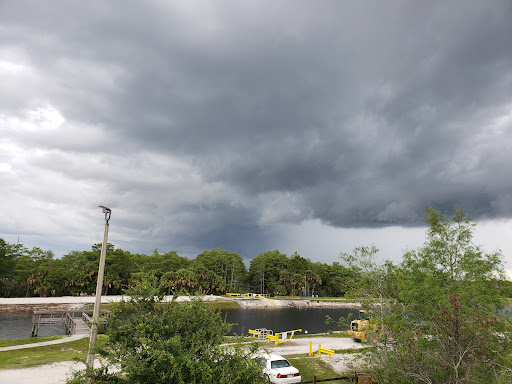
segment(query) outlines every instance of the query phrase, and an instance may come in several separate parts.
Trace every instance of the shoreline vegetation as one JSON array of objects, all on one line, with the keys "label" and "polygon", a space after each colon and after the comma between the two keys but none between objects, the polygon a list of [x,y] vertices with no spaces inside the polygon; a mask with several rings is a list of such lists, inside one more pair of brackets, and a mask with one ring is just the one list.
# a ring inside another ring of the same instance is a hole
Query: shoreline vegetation
[{"label": "shoreline vegetation", "polygon": [[[176,302],[182,302],[189,301],[194,298],[200,298],[208,305],[216,309],[225,310],[248,309],[258,309],[265,310],[272,309],[274,304],[275,309],[286,308],[360,308],[360,303],[347,300],[340,298],[311,298],[289,297],[275,297],[269,298],[273,302],[254,298],[241,299],[224,296],[216,296],[208,295],[206,296],[180,296],[176,298]],[[68,296],[66,297],[52,297],[40,298],[36,297],[26,298],[0,298],[0,313],[27,312],[31,312],[37,310],[44,310],[63,311],[77,309],[92,308],[94,303],[94,296]],[[109,309],[114,303],[127,298],[127,296],[102,296],[102,309]],[[171,301],[173,296],[166,296],[164,301]]]}]

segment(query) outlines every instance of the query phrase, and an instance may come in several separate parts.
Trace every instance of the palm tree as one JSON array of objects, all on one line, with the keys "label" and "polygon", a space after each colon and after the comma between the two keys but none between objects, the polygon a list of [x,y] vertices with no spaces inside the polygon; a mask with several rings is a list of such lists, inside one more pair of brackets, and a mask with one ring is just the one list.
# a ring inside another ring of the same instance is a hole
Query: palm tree
[{"label": "palm tree", "polygon": [[208,270],[203,266],[202,266],[195,268],[195,278],[197,282],[197,284],[199,288],[199,293],[200,295],[209,293],[211,288],[211,286],[212,274],[214,273]]},{"label": "palm tree", "polygon": [[174,285],[180,292],[183,291],[190,294],[190,289],[196,287],[197,283],[195,279],[195,274],[190,270],[182,268],[177,271],[175,275]]},{"label": "palm tree", "polygon": [[315,288],[317,284],[322,284],[322,280],[318,274],[311,270],[307,270],[305,273],[305,279],[307,283],[311,286],[311,294],[313,297],[313,293]]},{"label": "palm tree", "polygon": [[172,271],[169,271],[164,273],[160,279],[160,283],[163,287],[167,288],[167,295],[169,296],[171,293],[171,287],[174,288],[174,283],[177,279],[176,272]]}]

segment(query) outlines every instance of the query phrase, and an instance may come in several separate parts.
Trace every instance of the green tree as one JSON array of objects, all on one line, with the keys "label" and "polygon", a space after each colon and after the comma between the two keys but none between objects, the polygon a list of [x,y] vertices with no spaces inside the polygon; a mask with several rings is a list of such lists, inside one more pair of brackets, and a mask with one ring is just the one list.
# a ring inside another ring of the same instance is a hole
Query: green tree
[{"label": "green tree", "polygon": [[[395,267],[391,262],[379,263],[378,256],[379,250],[374,246],[363,246],[355,249],[352,254],[342,253],[338,256],[349,266],[350,275],[357,277],[348,280],[348,296],[358,298],[361,302],[362,307],[370,318],[372,324],[376,329],[371,328],[367,329],[367,340],[371,341],[379,338],[381,349],[385,353],[388,348],[388,342],[392,337],[392,330],[390,325],[396,320],[395,301],[393,295],[397,292],[393,289],[396,280],[395,273]],[[338,322],[339,326],[347,326],[351,319],[350,318],[340,318]]]},{"label": "green tree", "polygon": [[65,268],[65,276],[64,283],[71,295],[78,295],[82,293],[87,294],[93,294],[95,291],[95,278],[97,278],[98,263],[99,257],[98,255],[98,260],[91,252],[77,251],[75,250],[70,252],[62,257],[62,263]]},{"label": "green tree", "polygon": [[135,271],[134,266],[132,261],[132,257],[130,253],[119,248],[117,248],[106,255],[104,282],[104,295],[111,294],[120,294],[122,291],[122,287],[126,286],[132,273]]},{"label": "green tree", "polygon": [[194,289],[197,285],[196,277],[195,273],[191,270],[186,269],[182,268],[175,272],[175,279],[173,285],[179,293],[189,294],[194,291]]},{"label": "green tree", "polygon": [[277,249],[273,251],[269,251],[258,255],[253,259],[251,261],[249,271],[249,280],[253,291],[260,293],[266,293],[274,295],[279,292],[275,289],[277,289],[282,271],[286,270],[288,265],[288,259],[285,254],[281,254]]},{"label": "green tree", "polygon": [[171,251],[166,253],[159,256],[158,264],[156,269],[165,272],[172,271],[176,271],[183,268],[188,268],[191,262],[186,258],[178,255],[177,251]]},{"label": "green tree", "polygon": [[54,262],[54,256],[52,251],[44,251],[37,247],[35,247],[27,253],[32,260],[33,264],[32,271],[29,277],[33,290],[33,292],[41,297],[45,297],[52,293],[55,295],[58,282],[56,276],[56,271],[53,270]]},{"label": "green tree", "polygon": [[327,265],[327,267],[321,275],[323,282],[323,294],[326,296],[336,297],[345,296],[348,291],[350,287],[354,286],[353,282],[356,278],[356,273],[351,269],[339,264],[338,262],[334,262],[331,266]]},{"label": "green tree", "polygon": [[[2,296],[7,297],[15,297],[24,295],[27,290],[27,276],[30,270],[27,264],[31,262],[32,260],[28,254],[28,250],[19,241],[15,244],[10,244],[1,239],[0,240],[0,287],[2,290]],[[22,258],[26,267],[24,273],[20,274],[20,261]]]},{"label": "green tree", "polygon": [[11,293],[15,287],[15,277],[16,255],[12,250],[12,247],[6,242],[0,238],[0,291],[3,297],[9,297]]},{"label": "green tree", "polygon": [[499,290],[503,280],[502,257],[499,252],[487,253],[471,242],[475,225],[458,207],[452,219],[432,208],[427,208],[426,221],[428,225],[427,240],[424,246],[416,251],[410,251],[405,254],[402,263],[390,273],[390,284],[384,284],[387,297],[384,303],[391,308],[395,315],[377,319],[393,333],[395,343],[393,348],[376,348],[370,357],[377,375],[383,382],[406,383],[489,383],[508,382],[512,379],[511,362],[512,344],[510,338],[510,318],[505,316]]},{"label": "green tree", "polygon": [[[143,274],[140,282],[126,292],[131,297],[130,301],[123,301],[117,304],[106,328],[108,339],[106,347],[100,351],[106,367],[111,366],[120,367],[117,373],[107,373],[106,368],[89,373],[91,383],[115,382],[120,383],[179,383],[183,384],[204,383],[260,383],[266,381],[261,369],[249,355],[252,351],[244,352],[240,347],[228,350],[220,346],[225,334],[231,327],[223,321],[219,312],[206,305],[200,299],[182,303],[172,302],[163,304],[157,279]],[[83,372],[67,383],[80,383],[87,382]]]},{"label": "green tree", "polygon": [[212,271],[206,268],[203,264],[199,263],[192,263],[192,269],[195,274],[197,282],[197,293],[201,295],[208,294],[215,290],[215,282],[219,280],[218,276]]},{"label": "green tree", "polygon": [[197,256],[193,262],[196,267],[202,265],[207,269],[213,272],[222,279],[223,283],[222,286],[229,290],[236,291],[240,289],[241,283],[245,278],[246,270],[243,260],[239,254],[218,248],[216,248],[209,251],[206,250]]},{"label": "green tree", "polygon": [[304,275],[304,272],[309,269],[311,269],[311,261],[308,259],[304,258],[301,256],[296,252],[294,252],[294,254],[290,256],[289,260],[288,261],[287,270],[288,270],[293,273],[296,273]]},{"label": "green tree", "polygon": [[322,284],[322,280],[319,275],[312,270],[310,269],[309,269],[304,272],[304,278],[306,283],[307,283],[304,288],[305,290],[304,294],[307,295],[307,290],[308,286],[311,290],[311,296],[313,296],[313,293],[317,285],[318,285]]}]

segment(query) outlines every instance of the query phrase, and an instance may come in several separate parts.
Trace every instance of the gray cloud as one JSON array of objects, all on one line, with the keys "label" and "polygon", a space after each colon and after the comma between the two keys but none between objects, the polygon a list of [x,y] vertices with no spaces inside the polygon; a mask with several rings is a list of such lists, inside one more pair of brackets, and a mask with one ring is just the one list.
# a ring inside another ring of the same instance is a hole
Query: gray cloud
[{"label": "gray cloud", "polygon": [[[425,4],[394,2],[258,2],[170,2],[85,4],[77,1],[31,3],[20,1],[1,5],[0,78],[8,97],[0,106],[3,154],[0,177],[7,182],[6,196],[16,202],[32,202],[32,211],[45,215],[50,204],[61,204],[92,219],[84,210],[89,201],[107,202],[120,211],[118,241],[132,244],[144,242],[193,249],[221,246],[231,249],[262,250],[278,235],[266,226],[317,219],[335,227],[379,227],[391,225],[421,225],[426,204],[450,211],[455,203],[464,207],[472,218],[509,218],[511,179],[506,177],[512,146],[512,51],[510,47],[512,2],[499,0],[491,6],[478,1],[432,2]],[[9,233],[14,229],[39,234],[50,234],[43,220],[24,230],[18,220],[0,221],[0,232]]]}]

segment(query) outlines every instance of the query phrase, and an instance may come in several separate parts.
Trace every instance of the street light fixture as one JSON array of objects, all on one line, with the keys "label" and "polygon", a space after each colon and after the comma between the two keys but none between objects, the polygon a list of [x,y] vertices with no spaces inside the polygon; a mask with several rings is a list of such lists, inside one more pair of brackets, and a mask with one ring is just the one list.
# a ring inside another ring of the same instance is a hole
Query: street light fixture
[{"label": "street light fixture", "polygon": [[96,292],[95,304],[93,314],[93,321],[91,329],[89,349],[87,359],[87,365],[92,371],[94,364],[94,350],[97,338],[97,325],[100,320],[99,315],[100,311],[102,287],[103,285],[104,272],[106,253],[108,233],[110,216],[111,216],[111,209],[104,206],[99,206],[105,215],[105,221],[104,236],[101,250]]}]

